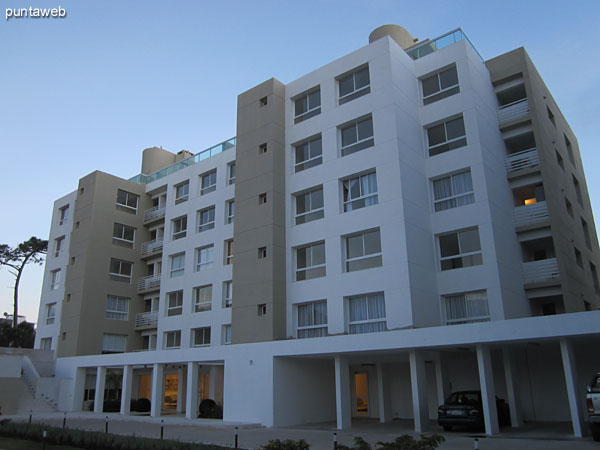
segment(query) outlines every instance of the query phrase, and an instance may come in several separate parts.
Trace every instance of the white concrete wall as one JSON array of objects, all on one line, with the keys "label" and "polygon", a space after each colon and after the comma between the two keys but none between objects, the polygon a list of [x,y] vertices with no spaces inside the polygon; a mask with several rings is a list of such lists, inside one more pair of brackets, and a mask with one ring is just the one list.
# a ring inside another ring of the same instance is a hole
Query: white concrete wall
[{"label": "white concrete wall", "polygon": [[22,366],[23,362],[23,355],[14,355],[0,354],[0,378],[17,378],[21,377]]}]

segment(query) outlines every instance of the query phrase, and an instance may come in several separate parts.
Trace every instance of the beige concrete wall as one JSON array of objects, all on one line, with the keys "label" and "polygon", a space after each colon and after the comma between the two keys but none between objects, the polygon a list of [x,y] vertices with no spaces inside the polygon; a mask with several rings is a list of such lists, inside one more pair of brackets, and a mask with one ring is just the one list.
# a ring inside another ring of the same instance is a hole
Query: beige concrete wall
[{"label": "beige concrete wall", "polygon": [[176,162],[177,158],[177,155],[164,149],[155,147],[145,149],[142,153],[142,160],[141,173],[148,175],[151,174]]},{"label": "beige concrete wall", "polygon": [[[268,341],[285,338],[286,316],[285,255],[285,130],[284,122],[285,112],[285,86],[276,80],[271,79],[238,96],[236,167],[237,171],[235,189],[236,216],[234,226],[234,240],[233,295],[235,299],[232,310],[232,343]],[[258,249],[262,247],[267,247],[267,257],[263,259],[258,258]],[[266,303],[267,310],[266,315],[258,315],[258,307]],[[267,204],[259,204],[260,193],[267,193]],[[259,145],[267,143],[267,152],[259,154]],[[260,100],[267,97],[267,105],[262,105]]]}]

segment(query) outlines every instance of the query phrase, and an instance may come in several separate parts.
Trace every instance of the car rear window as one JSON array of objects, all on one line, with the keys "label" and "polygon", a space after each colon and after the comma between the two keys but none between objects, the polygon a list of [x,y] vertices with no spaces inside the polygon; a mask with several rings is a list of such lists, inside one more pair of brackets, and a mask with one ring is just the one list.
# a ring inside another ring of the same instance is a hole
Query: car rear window
[{"label": "car rear window", "polygon": [[446,404],[451,405],[476,405],[480,403],[479,394],[470,392],[458,392],[450,395],[446,401]]},{"label": "car rear window", "polygon": [[591,392],[596,393],[600,393],[600,375],[597,376],[596,375],[590,384],[590,386]]}]

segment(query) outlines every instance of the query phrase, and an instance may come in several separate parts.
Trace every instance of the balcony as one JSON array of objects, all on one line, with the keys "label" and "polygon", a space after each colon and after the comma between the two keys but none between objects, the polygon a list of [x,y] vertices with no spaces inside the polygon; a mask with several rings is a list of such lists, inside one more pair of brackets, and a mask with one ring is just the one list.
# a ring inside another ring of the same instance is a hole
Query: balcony
[{"label": "balcony", "polygon": [[135,328],[156,328],[158,321],[158,313],[159,312],[155,311],[150,312],[138,313],[135,320]]},{"label": "balcony", "polygon": [[499,123],[502,124],[519,118],[527,115],[530,111],[528,102],[527,98],[516,101],[499,107],[497,112],[498,118]]},{"label": "balcony", "polygon": [[556,258],[551,258],[543,260],[523,263],[524,284],[526,284],[553,281],[559,281],[559,275],[558,264]]},{"label": "balcony", "polygon": [[506,169],[509,174],[516,171],[528,168],[532,168],[539,165],[539,156],[536,148],[529,149],[510,154],[506,158]]},{"label": "balcony", "polygon": [[160,275],[156,276],[153,275],[144,277],[138,279],[138,283],[137,288],[138,292],[148,292],[160,289]]},{"label": "balcony", "polygon": [[160,205],[148,209],[144,211],[144,224],[147,225],[148,223],[156,221],[164,218],[166,209],[165,205]]},{"label": "balcony", "polygon": [[524,226],[546,221],[549,217],[547,203],[545,200],[531,205],[515,207],[514,212],[515,227]]},{"label": "balcony", "polygon": [[141,256],[142,258],[150,256],[157,253],[162,252],[163,246],[163,238],[142,243],[141,248]]}]

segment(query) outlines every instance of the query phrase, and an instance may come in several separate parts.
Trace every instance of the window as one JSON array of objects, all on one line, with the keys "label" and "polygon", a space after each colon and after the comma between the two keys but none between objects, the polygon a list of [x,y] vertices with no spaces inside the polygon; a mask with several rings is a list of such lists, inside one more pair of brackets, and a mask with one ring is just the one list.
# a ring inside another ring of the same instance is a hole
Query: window
[{"label": "window", "polygon": [[46,306],[46,325],[49,325],[54,324],[55,320],[56,312],[56,303],[51,303]]},{"label": "window", "polygon": [[482,258],[478,228],[460,231],[438,236],[439,241],[441,269],[443,271],[453,269],[478,265],[482,264]]},{"label": "window", "polygon": [[183,290],[167,293],[167,316],[174,316],[182,314],[183,306]]},{"label": "window", "polygon": [[572,205],[570,201],[565,197],[565,206],[568,213],[573,219],[574,217],[574,215]]},{"label": "window", "polygon": [[261,247],[259,248],[258,249],[258,259],[263,259],[267,257],[267,248],[265,247]]},{"label": "window", "polygon": [[304,338],[321,337],[327,335],[327,305],[325,300],[314,302],[297,305],[297,338],[301,339]]},{"label": "window", "polygon": [[128,261],[120,260],[115,258],[111,258],[110,264],[109,275],[110,280],[115,281],[130,283],[131,281],[133,263]]},{"label": "window", "polygon": [[214,245],[211,244],[207,246],[196,249],[196,271],[206,270],[213,267],[214,259]]},{"label": "window", "polygon": [[434,211],[440,211],[458,207],[474,203],[474,195],[470,169],[467,171],[433,180],[434,204]]},{"label": "window", "polygon": [[47,350],[47,351],[51,350],[51,348],[52,338],[43,338],[41,339],[40,340],[40,349],[43,350]]},{"label": "window", "polygon": [[59,209],[59,225],[62,225],[68,222],[69,209],[69,205],[67,204]]},{"label": "window", "polygon": [[360,119],[348,125],[341,126],[341,141],[342,145],[341,152],[342,156],[346,156],[358,151],[365,149],[374,145],[373,130],[373,122],[371,117]]},{"label": "window", "polygon": [[349,316],[349,334],[356,334],[378,332],[386,331],[386,320],[384,293],[375,293],[373,294],[361,295],[348,298]]},{"label": "window", "polygon": [[180,348],[181,344],[181,330],[176,330],[174,331],[169,331],[164,333],[164,349]]},{"label": "window", "polygon": [[130,226],[117,223],[114,223],[113,232],[113,244],[120,245],[126,247],[133,248],[134,244],[135,228]]},{"label": "window", "polygon": [[193,333],[193,346],[195,347],[202,346],[206,346],[210,345],[211,338],[210,337],[211,331],[211,327],[204,327],[200,328],[192,329]]},{"label": "window", "polygon": [[235,210],[235,203],[233,199],[232,200],[228,200],[226,203],[226,224],[231,224],[234,222]]},{"label": "window", "polygon": [[62,236],[60,237],[55,239],[54,242],[54,257],[58,257],[62,254],[64,245],[65,237],[66,236]]},{"label": "window", "polygon": [[184,274],[185,258],[185,253],[181,253],[170,256],[170,278],[173,278],[181,276]]},{"label": "window", "polygon": [[258,152],[260,154],[258,155],[267,153],[268,148],[267,147],[267,143],[262,143],[264,144],[260,144],[259,147]]},{"label": "window", "polygon": [[117,202],[116,200],[117,205],[122,207],[131,209],[137,211],[138,202],[139,196],[135,194],[119,189],[118,188],[117,195]]},{"label": "window", "polygon": [[445,325],[451,325],[475,322],[485,322],[490,320],[486,290],[484,290],[443,296],[443,310],[445,313]]},{"label": "window", "polygon": [[177,204],[188,200],[189,196],[189,180],[186,180],[186,181],[175,186],[175,203]]},{"label": "window", "polygon": [[212,285],[207,285],[205,286],[195,287],[193,291],[194,305],[194,312],[210,311],[212,302]]},{"label": "window", "polygon": [[260,316],[265,316],[267,313],[267,305],[265,304],[258,304],[257,307],[257,315]]},{"label": "window", "polygon": [[103,334],[102,345],[102,353],[122,353],[126,351],[127,335],[109,334]]},{"label": "window", "polygon": [[265,193],[261,193],[260,195],[259,193],[258,201],[259,205],[268,203],[267,202],[267,194]]},{"label": "window", "polygon": [[232,281],[225,281],[223,284],[223,307],[228,308],[232,307]]},{"label": "window", "polygon": [[50,290],[55,290],[59,288],[60,280],[60,269],[55,270],[51,271],[51,277]]},{"label": "window", "polygon": [[119,320],[128,321],[128,314],[130,298],[112,295],[108,295],[106,304],[105,317],[107,319]]},{"label": "window", "polygon": [[228,265],[232,264],[233,254],[233,239],[231,239],[225,241],[225,262],[224,260],[225,265]]},{"label": "window", "polygon": [[592,248],[591,239],[587,222],[581,217],[580,219],[585,242],[586,246],[591,250]]},{"label": "window", "polygon": [[222,336],[223,344],[226,345],[231,344],[231,325],[229,324],[227,325],[223,325],[222,330]]},{"label": "window", "polygon": [[378,228],[377,230],[363,232],[359,234],[345,237],[346,256],[345,265],[345,271],[349,272],[382,266],[382,257],[380,237],[380,232]]},{"label": "window", "polygon": [[548,106],[547,105],[547,109],[548,117],[553,126],[556,127],[556,125],[554,115]]},{"label": "window", "polygon": [[180,239],[186,237],[187,233],[187,215],[182,216],[172,220],[172,240]]},{"label": "window", "polygon": [[299,172],[312,167],[322,164],[322,139],[320,135],[302,143],[294,144],[295,162],[295,172]]},{"label": "window", "polygon": [[306,280],[319,277],[326,276],[325,247],[324,242],[321,242],[302,247],[296,249],[296,281]]},{"label": "window", "polygon": [[558,151],[556,150],[555,149],[556,154],[557,162],[560,168],[564,171],[564,162],[562,157]]},{"label": "window", "polygon": [[343,195],[343,202],[344,212],[346,212],[378,204],[377,185],[377,180],[375,171],[367,174],[352,177],[342,181]]},{"label": "window", "polygon": [[583,264],[582,255],[580,251],[575,247],[574,248],[574,252],[575,258],[577,265],[581,268],[583,268]]},{"label": "window", "polygon": [[[201,176],[201,195],[207,194],[216,190],[216,170],[215,170]],[[230,168],[235,167],[235,163],[229,166]],[[234,171],[234,175],[233,180],[235,180],[235,168]],[[231,173],[229,180],[231,181]]]},{"label": "window", "polygon": [[583,201],[581,188],[579,182],[576,177],[573,174],[572,177],[574,187],[576,194],[577,200],[580,205],[583,206]]},{"label": "window", "polygon": [[352,100],[367,94],[370,92],[370,83],[369,70],[368,65],[353,70],[351,73],[342,75],[337,78],[339,90],[339,104],[341,105]]},{"label": "window", "polygon": [[423,96],[423,104],[426,105],[450,96],[459,93],[458,79],[456,66],[452,66],[452,67],[441,70],[433,74],[428,75],[421,80]]},{"label": "window", "polygon": [[206,231],[214,228],[215,224],[215,206],[211,206],[202,210],[198,212],[198,232]]},{"label": "window", "polygon": [[236,174],[236,164],[237,163],[233,162],[229,164],[228,165],[228,185],[232,185],[235,184]]},{"label": "window", "polygon": [[570,161],[573,166],[575,166],[575,162],[574,157],[572,146],[569,140],[566,135],[562,135],[564,136],[565,145],[567,150],[567,154]]},{"label": "window", "polygon": [[458,148],[468,145],[467,143],[463,117],[461,117],[446,120],[442,123],[432,126],[427,127],[427,132],[429,151],[429,156],[433,156]]},{"label": "window", "polygon": [[321,186],[317,188],[305,193],[295,195],[296,211],[296,216],[295,220],[297,225],[320,219],[324,217],[323,190]]},{"label": "window", "polygon": [[593,263],[590,262],[590,267],[592,278],[594,289],[596,294],[600,296],[600,284],[596,267]]},{"label": "window", "polygon": [[321,113],[321,105],[320,88],[318,85],[317,87],[295,97],[294,100],[295,115],[294,122],[296,124],[308,119]]}]

